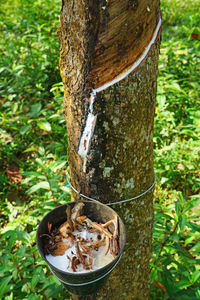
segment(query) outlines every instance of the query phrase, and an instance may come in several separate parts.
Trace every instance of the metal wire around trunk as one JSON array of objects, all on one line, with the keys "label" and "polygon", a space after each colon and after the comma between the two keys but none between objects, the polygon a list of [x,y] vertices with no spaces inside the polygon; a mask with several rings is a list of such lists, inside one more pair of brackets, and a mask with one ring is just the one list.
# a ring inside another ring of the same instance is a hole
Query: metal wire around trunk
[{"label": "metal wire around trunk", "polygon": [[[126,199],[114,202],[104,203],[109,206],[110,205],[120,204],[123,203],[138,199],[139,198],[143,196],[149,192],[155,185],[156,181],[156,175],[154,170],[154,179],[152,185],[146,190],[142,193],[138,195],[131,198]],[[74,188],[69,179],[69,175],[67,171],[66,178],[66,179],[68,183],[72,190],[78,194],[82,197],[88,200],[95,201],[100,201],[100,200],[89,197],[81,193],[76,189]]]}]

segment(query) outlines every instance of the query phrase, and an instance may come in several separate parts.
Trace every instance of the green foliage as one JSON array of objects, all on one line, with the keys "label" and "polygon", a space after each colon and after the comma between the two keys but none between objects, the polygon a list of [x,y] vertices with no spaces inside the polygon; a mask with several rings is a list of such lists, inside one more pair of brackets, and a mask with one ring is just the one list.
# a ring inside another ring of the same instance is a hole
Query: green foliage
[{"label": "green foliage", "polygon": [[[10,300],[15,299],[26,299],[30,300],[43,299],[67,299],[68,294],[50,272],[47,266],[38,253],[35,241],[36,228],[44,214],[56,206],[69,200],[69,189],[64,185],[67,147],[67,139],[62,111],[63,91],[59,73],[59,43],[56,32],[59,19],[60,1],[56,0],[32,1],[15,0],[1,2],[1,19],[0,24],[2,29],[0,47],[1,51],[0,88],[1,107],[0,112],[0,193],[1,197],[0,214],[1,225],[0,258],[0,299]],[[17,176],[9,176],[8,172],[17,170],[23,178],[18,184],[14,180]]]},{"label": "green foliage", "polygon": [[[192,196],[185,200],[181,192],[178,193],[174,191],[168,197],[167,202],[161,201],[159,197],[155,199],[155,207],[156,211],[154,227],[153,242],[152,268],[151,279],[152,283],[159,282],[163,285],[169,298],[163,298],[166,299],[189,299],[199,299],[200,285],[200,251],[199,239],[200,235],[200,228],[197,217],[200,203],[200,197]],[[152,294],[152,299],[158,299],[158,296]],[[162,189],[158,192],[162,193]]]},{"label": "green foliage", "polygon": [[59,20],[59,9],[60,1],[56,0],[52,1],[48,0],[42,1],[36,0],[16,0],[14,1],[5,1],[1,3],[1,13],[2,17],[0,23],[2,30],[0,47],[1,51],[2,68],[0,69],[1,83],[0,94],[2,98],[6,98],[17,103],[33,97],[37,100],[43,98],[44,104],[49,95],[49,87],[54,83],[59,81],[58,59],[59,47],[59,43],[56,34],[57,27]]},{"label": "green foliage", "polygon": [[155,123],[154,148],[155,165],[158,181],[155,197],[155,217],[153,239],[153,248],[151,264],[151,280],[152,284],[151,295],[151,300],[166,299],[175,300],[200,299],[200,247],[199,243],[200,233],[199,219],[198,219],[200,203],[199,190],[199,167],[200,163],[199,154],[199,124],[200,108],[199,97],[200,43],[192,37],[193,32],[199,34],[199,23],[200,1],[164,0],[162,4],[163,10],[163,35],[160,58],[157,102]]},{"label": "green foliage", "polygon": [[[1,231],[0,250],[0,299],[10,300],[63,299],[68,299],[68,293],[50,272],[47,266],[38,253],[35,241],[36,228],[44,215],[53,208],[70,200],[69,189],[65,182],[67,151],[67,138],[62,110],[63,92],[61,80],[59,76],[59,44],[56,32],[59,20],[60,0],[12,0],[1,2],[0,16],[1,33],[0,48],[1,52],[0,85],[0,98],[1,102],[0,115],[0,193],[1,197],[0,210]],[[199,119],[200,115],[199,98],[200,42],[192,37],[193,33],[200,34],[199,27],[200,1],[163,0],[161,4],[163,16],[163,34],[160,58],[154,141],[155,166],[157,175],[157,185],[155,195],[155,216],[151,265],[151,300],[178,300],[191,299],[200,299],[200,268],[199,245],[200,229],[198,216],[200,204],[198,168],[199,163]]]}]

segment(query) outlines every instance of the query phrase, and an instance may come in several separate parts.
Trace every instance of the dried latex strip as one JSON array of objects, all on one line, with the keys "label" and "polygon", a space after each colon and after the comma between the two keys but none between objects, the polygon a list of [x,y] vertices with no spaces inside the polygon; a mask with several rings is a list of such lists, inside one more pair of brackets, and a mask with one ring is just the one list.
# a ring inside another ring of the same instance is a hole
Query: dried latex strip
[{"label": "dried latex strip", "polygon": [[87,157],[90,148],[91,142],[95,127],[97,118],[97,115],[94,115],[93,110],[93,106],[96,95],[96,94],[117,83],[123,79],[136,69],[142,62],[147,56],[151,48],[156,41],[158,37],[162,22],[161,18],[161,16],[154,32],[151,40],[147,47],[146,47],[144,51],[137,61],[134,62],[129,69],[124,72],[111,81],[103,85],[102,86],[92,90],[90,94],[90,103],[89,110],[86,122],[86,124],[81,137],[78,150],[78,154],[82,157],[83,161],[83,172],[86,173],[86,169]]}]

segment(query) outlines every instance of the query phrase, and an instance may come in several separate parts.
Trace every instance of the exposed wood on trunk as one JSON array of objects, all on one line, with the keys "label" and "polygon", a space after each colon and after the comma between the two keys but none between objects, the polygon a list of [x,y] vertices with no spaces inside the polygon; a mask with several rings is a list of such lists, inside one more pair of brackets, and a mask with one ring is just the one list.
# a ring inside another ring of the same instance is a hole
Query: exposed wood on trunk
[{"label": "exposed wood on trunk", "polygon": [[105,0],[97,1],[95,0],[81,1],[68,0],[70,1],[64,1],[61,17],[62,28],[65,29],[62,34],[62,39],[67,38],[63,44],[61,54],[62,60],[68,63],[72,68],[68,69],[68,74],[62,69],[63,62],[61,62],[61,70],[63,79],[72,78],[76,81],[78,76],[84,76],[85,82],[89,79],[89,88],[97,88],[116,77],[127,69],[135,61],[141,56],[151,39],[160,15],[159,10],[159,2],[150,0],[127,0],[121,1],[111,0],[107,1]]},{"label": "exposed wood on trunk", "polygon": [[[68,134],[68,160],[72,185],[82,193],[106,203],[128,198],[138,195],[149,187],[153,181],[153,127],[156,91],[157,68],[159,49],[159,38],[148,55],[137,70],[118,83],[97,94],[94,104],[94,113],[97,117],[96,125],[92,139],[91,147],[87,158],[86,173],[83,172],[83,160],[77,153],[81,135],[87,118],[91,88],[97,87],[126,69],[134,59],[141,54],[151,38],[159,17],[159,0],[155,1],[148,0],[138,1],[113,1],[83,1],[65,0],[61,14],[61,25],[60,30],[61,50],[60,63],[65,95],[64,105]],[[143,198],[124,204],[113,206],[125,222],[127,230],[127,244],[125,252],[119,265],[114,271],[105,288],[98,293],[97,299],[148,299],[149,293],[149,265],[153,219],[153,190]],[[79,195],[73,192],[73,200],[79,200]],[[89,299],[84,296],[72,299]],[[115,47],[118,42],[120,47]],[[90,299],[96,299],[94,295]],[[140,34],[136,33],[138,28]]]},{"label": "exposed wood on trunk", "polygon": [[140,57],[151,38],[159,17],[157,1],[148,0],[138,1],[140,0],[124,1],[119,1],[113,0],[111,1],[102,1],[102,7],[100,3],[100,14],[98,36],[98,40],[95,46],[95,58],[92,64],[91,75],[91,80],[95,88],[99,87],[105,83],[111,80],[123,72],[135,61]]}]

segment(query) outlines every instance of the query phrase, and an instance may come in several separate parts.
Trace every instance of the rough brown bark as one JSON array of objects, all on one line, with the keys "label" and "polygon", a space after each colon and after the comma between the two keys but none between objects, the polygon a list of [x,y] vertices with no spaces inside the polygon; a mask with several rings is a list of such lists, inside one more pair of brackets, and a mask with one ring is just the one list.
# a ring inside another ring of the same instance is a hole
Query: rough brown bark
[{"label": "rough brown bark", "polygon": [[81,296],[79,295],[71,295],[71,300],[79,300],[83,299],[84,300],[91,300],[96,299],[96,295]]},{"label": "rough brown bark", "polygon": [[[159,1],[146,0],[140,1],[133,0],[87,1],[64,0],[61,13],[60,37],[61,45],[60,64],[65,93],[64,108],[66,119],[68,135],[68,158],[71,180],[74,187],[82,193],[105,203],[112,202],[132,197],[146,190],[153,183],[153,127],[156,91],[157,68],[159,49],[159,38],[153,46],[147,57],[142,63],[137,70],[118,83],[97,94],[94,104],[94,114],[97,114],[97,121],[89,153],[87,158],[86,173],[83,172],[83,161],[77,152],[82,132],[87,118],[89,102],[89,96],[92,88],[96,88],[115,77],[127,69],[134,60],[140,57],[151,38],[159,17]],[[153,190],[145,196],[137,200],[122,204],[113,206],[125,222],[127,233],[127,243],[124,255],[105,286],[98,294],[97,299],[139,299],[143,300],[149,298],[149,259],[150,255],[153,219]],[[94,296],[88,297],[73,296],[73,299],[96,299]],[[78,194],[73,193],[72,200],[80,200]]]}]

